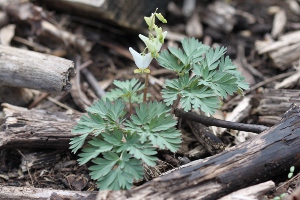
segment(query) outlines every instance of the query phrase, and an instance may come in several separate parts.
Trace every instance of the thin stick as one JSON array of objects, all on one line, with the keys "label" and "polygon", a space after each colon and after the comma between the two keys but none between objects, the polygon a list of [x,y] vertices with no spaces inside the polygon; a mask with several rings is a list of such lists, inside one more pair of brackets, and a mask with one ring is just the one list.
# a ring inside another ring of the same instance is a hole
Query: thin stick
[{"label": "thin stick", "polygon": [[232,122],[218,119],[204,116],[198,114],[194,112],[186,112],[181,109],[175,109],[174,114],[178,117],[201,123],[207,126],[216,126],[220,127],[227,128],[244,131],[252,132],[256,133],[260,133],[268,129],[270,128],[262,125],[256,125],[240,123]]},{"label": "thin stick", "polygon": [[143,102],[146,102],[147,93],[148,83],[148,73],[146,73],[145,80],[145,86],[144,91]]}]

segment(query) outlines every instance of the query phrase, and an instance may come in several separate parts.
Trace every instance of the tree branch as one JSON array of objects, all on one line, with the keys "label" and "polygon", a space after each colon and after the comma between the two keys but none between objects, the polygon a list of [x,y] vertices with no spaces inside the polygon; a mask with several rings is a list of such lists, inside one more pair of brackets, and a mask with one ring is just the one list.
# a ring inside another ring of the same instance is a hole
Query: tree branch
[{"label": "tree branch", "polygon": [[246,131],[250,132],[259,133],[264,131],[270,128],[262,125],[256,125],[240,123],[233,122],[222,120],[204,116],[198,115],[197,113],[193,112],[186,112],[181,109],[175,109],[174,114],[178,117],[201,123],[207,126],[216,126],[220,127],[233,129],[242,131]]}]

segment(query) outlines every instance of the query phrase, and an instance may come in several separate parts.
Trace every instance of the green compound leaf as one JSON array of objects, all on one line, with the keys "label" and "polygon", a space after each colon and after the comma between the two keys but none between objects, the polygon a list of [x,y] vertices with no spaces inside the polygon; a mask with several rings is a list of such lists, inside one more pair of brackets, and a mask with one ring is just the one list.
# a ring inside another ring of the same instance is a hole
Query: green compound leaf
[{"label": "green compound leaf", "polygon": [[86,139],[89,134],[92,134],[96,136],[98,135],[105,130],[106,127],[103,119],[97,115],[96,115],[89,113],[88,112],[88,116],[83,115],[80,119],[76,126],[73,128],[71,132],[75,134],[82,134],[82,135],[72,138],[70,144],[71,144],[70,149],[72,149],[72,152],[75,153],[82,147]]},{"label": "green compound leaf", "polygon": [[113,148],[112,144],[111,144],[107,142],[97,138],[93,138],[93,140],[89,141],[90,147],[86,148],[83,148],[82,151],[84,153],[81,153],[77,156],[82,157],[78,159],[79,164],[82,165],[86,163],[92,159],[95,158],[101,153],[109,151]]},{"label": "green compound leaf", "polygon": [[204,85],[208,86],[213,89],[216,94],[222,98],[226,98],[228,94],[231,95],[238,90],[239,86],[238,88],[237,78],[231,74],[225,72],[215,71],[211,73],[212,74],[205,79],[207,80],[200,80],[200,83]]},{"label": "green compound leaf", "polygon": [[86,139],[89,134],[90,133],[86,133],[84,134],[83,134],[77,137],[71,138],[71,142],[69,144],[71,145],[70,148],[71,149],[73,150],[70,152],[75,153],[83,146],[83,145]]},{"label": "green compound leaf", "polygon": [[219,71],[222,72],[226,72],[233,75],[237,80],[236,82],[238,86],[238,88],[245,90],[249,89],[249,84],[244,81],[244,79],[245,79],[237,69],[235,65],[231,62],[230,58],[227,55],[226,57],[222,56],[221,59],[221,61],[219,67]]},{"label": "green compound leaf", "polygon": [[200,109],[206,113],[212,114],[220,107],[220,103],[216,95],[213,90],[206,86],[199,84],[197,77],[189,78],[188,73],[178,79],[168,80],[166,82],[165,87],[162,91],[162,95],[167,105],[172,105],[174,100],[176,100],[178,96],[181,97],[180,101],[184,110],[187,111],[191,110],[192,108],[196,109]]},{"label": "green compound leaf", "polygon": [[182,72],[185,66],[182,62],[178,62],[178,60],[174,55],[170,54],[167,50],[163,50],[159,55],[157,59],[158,63],[163,67],[170,70],[174,71],[179,74],[180,73]]},{"label": "green compound leaf", "polygon": [[97,136],[107,130],[112,130],[119,127],[121,122],[123,121],[122,117],[125,115],[124,108],[124,104],[121,100],[117,100],[113,105],[108,99],[105,103],[103,100],[99,100],[88,109],[88,116],[84,115],[82,116],[76,126],[73,128],[72,133],[77,134],[82,134],[82,135],[72,138],[70,144],[71,144],[70,149],[72,149],[72,152],[75,153],[82,147],[88,135],[91,134],[94,136]]},{"label": "green compound leaf", "polygon": [[132,157],[128,154],[124,152],[119,155],[115,153],[111,152],[102,153],[104,158],[97,158],[93,160],[94,165],[89,168],[92,172],[90,174],[92,179],[96,179],[100,190],[107,190],[107,189],[111,190],[130,189],[133,184],[133,180],[137,180],[143,178],[143,171],[142,162]]},{"label": "green compound leaf", "polygon": [[221,47],[221,49],[218,45],[216,48],[217,49],[210,48],[208,52],[206,54],[206,61],[209,69],[212,70],[217,68],[220,62],[219,58],[220,59],[226,52],[226,48],[225,47]]},{"label": "green compound leaf", "polygon": [[155,149],[149,142],[141,143],[139,139],[141,137],[135,133],[134,134],[130,134],[124,135],[125,137],[125,142],[115,151],[117,152],[128,151],[129,153],[130,154],[137,159],[142,159],[146,164],[150,166],[154,166],[156,165],[155,162],[157,159],[157,157],[153,156],[157,154],[157,153],[155,150]]},{"label": "green compound leaf", "polygon": [[126,102],[132,101],[130,102],[138,102],[140,98],[139,97],[137,94],[137,92],[143,89],[144,87],[145,86],[136,79],[130,79],[132,80],[120,81],[116,80],[112,83],[118,88],[116,89],[114,89],[107,93],[106,94],[105,98],[109,99],[109,100],[113,101],[119,98],[123,98]]},{"label": "green compound leaf", "polygon": [[[204,55],[209,48],[209,47],[203,44],[196,39],[194,38],[186,38],[181,41],[184,52],[188,58],[188,62],[192,62],[193,64],[200,61],[204,59],[203,55]],[[188,64],[187,62],[186,64]]]},{"label": "green compound leaf", "polygon": [[143,146],[146,145],[146,142],[149,138],[153,146],[154,145],[160,147],[158,148],[164,149],[170,147],[169,149],[173,152],[177,151],[179,147],[181,142],[180,137],[180,132],[173,127],[176,125],[176,119],[175,121],[169,113],[168,115],[169,109],[164,104],[155,102],[151,102],[148,104],[141,104],[140,107],[136,108],[137,115],[131,116],[131,120],[127,120],[124,124],[127,131],[135,132],[140,136],[136,138],[141,142]]},{"label": "green compound leaf", "polygon": [[107,98],[106,102],[102,100],[99,100],[95,102],[92,106],[86,109],[87,111],[91,113],[98,114],[99,117],[100,115],[102,119],[106,120],[107,125],[110,124],[112,129],[115,127],[118,127],[121,122],[123,121],[123,117],[126,113],[124,109],[126,107],[125,106],[122,100],[116,100],[114,104],[109,100]]},{"label": "green compound leaf", "polygon": [[204,59],[204,55],[209,48],[208,46],[204,45],[196,39],[194,38],[190,38],[188,39],[186,38],[181,41],[183,48],[184,52],[180,49],[171,47],[168,48],[170,52],[170,53],[166,50],[162,51],[157,59],[158,63],[163,67],[167,69],[175,71],[180,76],[188,72],[194,64]]}]

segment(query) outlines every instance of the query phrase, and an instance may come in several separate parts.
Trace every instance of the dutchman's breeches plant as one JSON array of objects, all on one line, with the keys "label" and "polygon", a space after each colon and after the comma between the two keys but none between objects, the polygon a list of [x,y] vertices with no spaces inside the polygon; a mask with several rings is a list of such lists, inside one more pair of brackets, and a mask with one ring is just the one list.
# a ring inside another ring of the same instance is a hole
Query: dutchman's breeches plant
[{"label": "dutchman's breeches plant", "polygon": [[[176,100],[185,111],[198,108],[208,114],[212,114],[220,107],[221,99],[233,94],[248,89],[248,85],[231,61],[228,56],[224,56],[227,49],[218,47],[214,49],[204,45],[195,38],[188,38],[181,41],[182,49],[170,47],[166,50],[159,52],[168,33],[156,25],[155,18],[164,23],[168,22],[163,16],[155,11],[151,16],[144,18],[149,28],[149,37],[139,34],[140,39],[144,42],[146,47],[143,52],[139,53],[130,47],[130,51],[137,67],[134,73],[145,75],[144,85],[136,79],[124,81],[113,81],[116,88],[108,92],[105,99],[99,100],[87,109],[87,115],[82,116],[71,132],[80,135],[71,139],[70,148],[74,154],[81,148],[78,161],[81,166],[89,161],[93,162],[89,168],[92,179],[97,180],[98,187],[102,190],[126,190],[132,188],[134,180],[142,180],[144,174],[143,163],[149,166],[155,166],[157,158],[157,149],[167,149],[174,153],[178,150],[181,144],[181,132],[175,128],[177,123],[172,114],[170,106]],[[149,68],[152,59],[156,59],[162,67],[176,72],[178,78],[167,80],[162,91],[163,102],[147,102],[147,91]],[[129,105],[130,118],[126,119],[126,105]],[[141,96],[139,91],[144,91]],[[133,104],[137,106],[133,109]],[[87,141],[88,135],[90,139]]]}]

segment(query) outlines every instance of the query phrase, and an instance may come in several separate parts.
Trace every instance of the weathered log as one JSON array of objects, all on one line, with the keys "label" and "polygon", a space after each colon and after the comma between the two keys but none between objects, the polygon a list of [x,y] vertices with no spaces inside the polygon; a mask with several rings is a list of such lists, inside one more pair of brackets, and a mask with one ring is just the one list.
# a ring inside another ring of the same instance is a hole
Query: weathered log
[{"label": "weathered log", "polygon": [[44,110],[29,110],[25,108],[18,107],[7,104],[2,104],[5,115],[5,121],[1,128],[4,129],[0,134],[0,148],[20,148],[24,147],[31,148],[53,148],[68,149],[69,145],[70,139],[76,135],[71,134],[71,130],[76,123],[80,116],[77,114],[69,115],[62,112],[51,112]]},{"label": "weathered log", "polygon": [[70,90],[71,86],[70,81],[69,83],[70,78],[75,76],[74,69],[74,65],[72,61],[65,59],[53,56],[16,48],[0,45],[0,85],[3,85],[17,87],[24,87],[52,93],[57,93],[65,91]]},{"label": "weathered log", "polygon": [[20,199],[33,200],[40,199],[38,200],[61,199],[83,200],[94,200],[97,194],[96,192],[92,192],[86,191],[87,192],[78,191],[58,190],[42,188],[26,187],[1,186],[0,187],[0,199]]},{"label": "weathered log", "polygon": [[141,29],[142,25],[144,27],[144,16],[150,16],[154,12],[156,8],[159,8],[158,12],[164,13],[167,7],[168,1],[164,0],[152,0],[150,4],[148,1],[134,0],[129,1],[125,0],[94,1],[88,0],[59,0],[53,1],[43,0],[44,3],[50,7],[79,16],[83,16],[92,19],[105,21],[106,23],[109,22],[124,27],[134,29]]},{"label": "weathered log", "polygon": [[287,173],[290,166],[300,167],[300,162],[299,158],[300,152],[300,125],[300,106],[293,105],[285,114],[282,120],[277,124],[256,137],[209,158],[196,161],[186,167],[176,170],[169,174],[157,178],[149,182],[130,191],[106,192],[99,192],[97,199],[178,199],[216,199],[236,190],[269,180],[283,173]]}]

